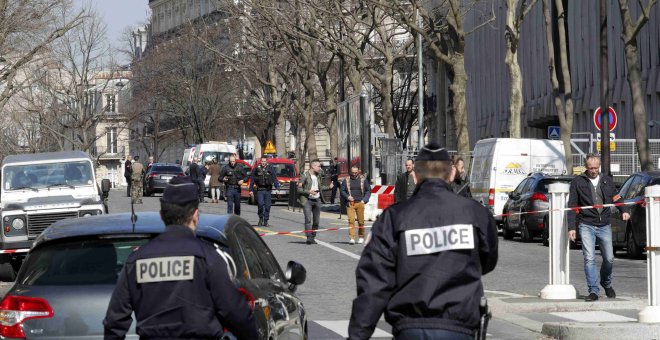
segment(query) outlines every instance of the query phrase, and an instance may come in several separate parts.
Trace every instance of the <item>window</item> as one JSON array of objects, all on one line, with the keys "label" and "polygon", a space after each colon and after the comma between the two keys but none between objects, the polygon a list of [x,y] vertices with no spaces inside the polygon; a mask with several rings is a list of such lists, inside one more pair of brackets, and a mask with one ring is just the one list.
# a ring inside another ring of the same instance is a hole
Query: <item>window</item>
[{"label": "window", "polygon": [[269,279],[278,281],[282,281],[281,271],[278,264],[275,261],[271,252],[263,243],[256,234],[246,227],[236,227],[236,237],[243,253],[250,276],[253,279]]},{"label": "window", "polygon": [[105,151],[109,154],[115,154],[118,152],[117,139],[117,129],[116,127],[112,127],[110,128],[106,128],[107,146],[107,150]]},{"label": "window", "polygon": [[619,192],[619,193],[623,199],[627,199],[635,196],[630,196],[632,195],[633,187],[635,186],[634,182],[639,182],[640,178],[641,177],[637,176],[633,175],[633,176],[629,177],[626,181],[622,186]]},{"label": "window", "polygon": [[106,99],[105,112],[116,112],[116,95],[114,94],[106,94]]}]

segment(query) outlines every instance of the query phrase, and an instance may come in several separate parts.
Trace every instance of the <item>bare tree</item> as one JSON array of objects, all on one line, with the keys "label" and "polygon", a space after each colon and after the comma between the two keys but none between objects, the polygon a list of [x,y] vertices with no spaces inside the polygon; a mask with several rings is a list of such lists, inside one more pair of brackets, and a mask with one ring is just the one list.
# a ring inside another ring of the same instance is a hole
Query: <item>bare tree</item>
[{"label": "bare tree", "polygon": [[523,105],[523,97],[522,93],[523,83],[523,79],[518,61],[518,47],[520,39],[520,31],[522,23],[525,18],[533,8],[538,0],[532,0],[528,4],[526,0],[506,0],[506,23],[505,38],[507,45],[505,57],[505,62],[509,74],[510,82],[509,124],[509,136],[513,138],[521,138],[521,113]]},{"label": "bare tree", "polygon": [[36,0],[30,1],[0,0],[0,111],[12,95],[31,84],[25,79],[17,79],[18,71],[36,58],[45,54],[52,43],[60,38],[70,30],[80,25],[85,16],[85,11],[81,10],[77,14],[66,16],[63,21],[59,15],[70,8],[71,4],[69,0]]},{"label": "bare tree", "polygon": [[[561,139],[563,142],[566,159],[567,168],[572,172],[573,164],[571,142],[571,133],[573,129],[574,118],[571,79],[568,56],[568,42],[566,32],[566,14],[564,10],[562,0],[543,0],[543,13],[545,22],[548,57],[549,65],[548,63],[552,86],[552,95],[559,119],[561,131]],[[551,13],[551,7],[554,2],[558,14],[557,23],[559,42],[559,65],[557,65],[555,47],[553,36],[553,21]],[[559,76],[562,82],[560,85]]]},{"label": "bare tree", "polygon": [[649,0],[645,6],[639,1],[639,5],[641,12],[638,18],[633,22],[629,6],[629,0],[618,0],[622,24],[622,38],[625,47],[624,49],[627,67],[627,79],[632,93],[633,114],[635,126],[635,135],[639,158],[642,170],[647,171],[653,170],[653,162],[650,156],[648,137],[647,115],[644,100],[644,92],[642,86],[642,80],[640,72],[638,51],[637,44],[637,36],[639,32],[648,21],[650,11],[657,2],[657,0]]}]

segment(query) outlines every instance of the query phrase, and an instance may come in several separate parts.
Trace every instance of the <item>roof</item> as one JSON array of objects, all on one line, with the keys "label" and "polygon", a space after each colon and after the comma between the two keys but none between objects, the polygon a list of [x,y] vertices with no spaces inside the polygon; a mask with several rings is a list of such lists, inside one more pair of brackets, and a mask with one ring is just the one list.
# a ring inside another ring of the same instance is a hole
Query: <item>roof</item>
[{"label": "roof", "polygon": [[[85,217],[61,220],[55,223],[45,230],[34,242],[34,246],[55,240],[85,236],[109,235],[122,234],[157,234],[161,233],[165,230],[165,226],[160,217],[159,212],[138,212],[135,228],[132,226],[130,213],[120,213]],[[196,234],[196,235],[218,240],[225,237],[223,235],[227,222],[231,219],[241,219],[232,215],[218,215],[201,213]]]},{"label": "roof", "polygon": [[31,162],[29,163],[37,162],[54,160],[69,159],[80,159],[91,160],[90,156],[86,153],[82,151],[62,151],[60,152],[34,153],[27,154],[23,154],[11,155],[5,157],[2,162],[3,166],[7,164],[14,163],[24,163]]}]

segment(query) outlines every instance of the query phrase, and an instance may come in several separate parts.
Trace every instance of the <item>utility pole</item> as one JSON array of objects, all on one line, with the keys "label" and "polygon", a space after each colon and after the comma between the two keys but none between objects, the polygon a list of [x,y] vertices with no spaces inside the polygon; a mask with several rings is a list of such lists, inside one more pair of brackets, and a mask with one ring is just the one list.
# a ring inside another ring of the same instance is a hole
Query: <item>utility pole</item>
[{"label": "utility pole", "polygon": [[607,0],[600,0],[600,63],[601,73],[600,77],[601,83],[601,95],[600,100],[601,116],[601,148],[602,152],[601,163],[601,172],[608,176],[611,176],[610,165],[610,131],[609,127],[610,123],[609,118],[609,107],[608,103],[609,99],[608,78],[609,78],[608,69],[608,47],[607,38],[608,34],[607,15]]},{"label": "utility pole", "polygon": [[[423,102],[424,98],[423,77],[423,66],[422,43],[422,35],[419,33],[417,33],[417,43],[418,65],[418,128],[419,126],[418,135],[418,150],[421,150],[424,144],[424,107]],[[417,10],[418,25],[421,27],[423,23],[419,10]]]}]

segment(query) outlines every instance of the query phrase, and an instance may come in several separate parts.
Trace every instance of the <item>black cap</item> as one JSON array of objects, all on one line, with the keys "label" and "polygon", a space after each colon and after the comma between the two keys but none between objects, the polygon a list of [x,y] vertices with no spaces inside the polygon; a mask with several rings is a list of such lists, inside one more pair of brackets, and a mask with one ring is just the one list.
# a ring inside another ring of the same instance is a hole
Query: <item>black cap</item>
[{"label": "black cap", "polygon": [[437,142],[431,142],[423,147],[419,152],[415,160],[416,161],[450,161],[451,159],[446,149],[441,147]]},{"label": "black cap", "polygon": [[168,185],[165,189],[162,197],[161,202],[183,205],[198,200],[198,189],[196,184],[192,182],[191,178],[188,176],[178,176],[171,179]]}]

